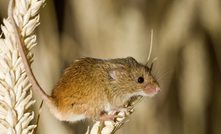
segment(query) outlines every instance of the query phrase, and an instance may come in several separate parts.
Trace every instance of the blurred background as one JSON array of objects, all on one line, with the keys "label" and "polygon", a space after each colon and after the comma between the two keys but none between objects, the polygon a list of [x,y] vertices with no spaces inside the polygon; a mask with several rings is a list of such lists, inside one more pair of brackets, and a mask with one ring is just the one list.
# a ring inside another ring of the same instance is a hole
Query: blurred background
[{"label": "blurred background", "polygon": [[[134,57],[140,62],[145,63],[147,59],[150,45],[150,36],[152,28],[154,32],[153,49],[151,59],[158,57],[158,60],[154,64],[153,74],[159,81],[161,88],[161,92],[153,98],[146,98],[135,107],[135,112],[130,116],[129,121],[116,134],[221,134],[221,24],[221,0],[215,0],[120,0],[116,1],[110,0],[70,0],[58,1],[46,0],[47,3],[41,11],[41,23],[36,32],[38,36],[38,44],[33,51],[35,55],[33,65],[33,70],[39,82],[49,95],[51,93],[54,86],[65,68],[67,67],[77,58],[86,56],[100,58],[118,58],[130,56]],[[38,134],[81,134],[86,132],[88,125],[92,125],[90,121],[84,121],[73,124],[58,121],[50,114],[47,107],[43,105],[43,108],[38,128]],[[1,0],[0,5],[0,18],[2,25],[2,19],[7,17],[7,8],[8,0]],[[33,92],[37,101],[34,107],[37,116],[41,100],[36,92]]]}]

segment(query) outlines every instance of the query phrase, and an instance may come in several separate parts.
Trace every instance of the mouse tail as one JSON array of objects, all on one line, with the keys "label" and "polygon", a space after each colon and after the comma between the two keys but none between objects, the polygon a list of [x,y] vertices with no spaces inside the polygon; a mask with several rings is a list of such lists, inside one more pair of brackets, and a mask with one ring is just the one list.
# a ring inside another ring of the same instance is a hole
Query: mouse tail
[{"label": "mouse tail", "polygon": [[47,95],[40,86],[37,81],[31,69],[30,64],[27,58],[27,52],[26,52],[24,47],[26,46],[24,42],[24,40],[20,33],[17,25],[13,17],[13,8],[15,4],[15,0],[11,0],[9,4],[8,15],[10,19],[11,24],[14,30],[14,33],[15,39],[18,45],[18,49],[20,53],[21,58],[24,65],[25,70],[28,78],[29,78],[30,83],[31,83],[33,88],[40,94],[42,98],[46,103],[50,104],[50,105],[54,103],[54,102],[53,98]]}]

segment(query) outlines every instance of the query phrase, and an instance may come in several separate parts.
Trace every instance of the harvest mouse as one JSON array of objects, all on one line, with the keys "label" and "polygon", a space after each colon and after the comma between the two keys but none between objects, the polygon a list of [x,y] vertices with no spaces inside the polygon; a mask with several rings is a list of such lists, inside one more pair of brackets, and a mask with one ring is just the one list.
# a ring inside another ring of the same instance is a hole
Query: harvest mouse
[{"label": "harvest mouse", "polygon": [[121,110],[126,102],[130,100],[130,98],[138,95],[145,96],[154,96],[160,89],[158,84],[150,73],[150,69],[148,67],[137,62],[134,58],[130,57],[118,59],[112,59],[108,60],[98,59],[86,57],[79,59],[73,63],[70,67],[66,69],[63,75],[58,82],[54,89],[51,97],[53,101],[55,107],[51,109],[52,113],[60,120],[68,121],[72,121],[72,122],[86,118],[90,118],[94,120],[110,120],[114,118],[114,116],[108,115],[105,113],[112,111]]},{"label": "harvest mouse", "polygon": [[138,63],[135,59],[131,57],[115,59],[111,59],[107,60],[91,58],[87,57],[76,60],[70,67],[66,69],[54,89],[51,96],[47,95],[40,86],[34,76],[26,56],[25,45],[19,33],[12,14],[13,0],[11,0],[10,5],[9,16],[11,20],[12,25],[15,30],[14,32],[18,46],[27,75],[28,76],[33,88],[36,89],[48,106],[52,114],[58,119],[62,121],[69,121],[74,122],[88,118],[94,120],[104,121],[108,120],[112,120],[117,116],[107,114],[108,112],[115,111],[119,111],[123,109],[123,105],[133,97],[136,96],[154,96],[160,90],[159,85],[156,80],[151,74],[151,68],[146,65]]}]

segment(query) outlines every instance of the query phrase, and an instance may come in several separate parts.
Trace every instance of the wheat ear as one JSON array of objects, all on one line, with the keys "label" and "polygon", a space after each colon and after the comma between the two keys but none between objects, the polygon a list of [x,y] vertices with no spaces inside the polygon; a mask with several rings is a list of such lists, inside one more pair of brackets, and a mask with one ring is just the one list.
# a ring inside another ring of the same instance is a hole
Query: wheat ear
[{"label": "wheat ear", "polygon": [[[35,100],[32,99],[32,94],[31,85],[28,80],[20,54],[17,47],[18,42],[15,36],[15,30],[12,25],[12,21],[9,17],[3,20],[3,24],[4,24],[1,28],[3,32],[0,39],[0,134],[32,134],[36,125],[29,124],[34,117],[34,112],[30,110],[30,106],[34,104]],[[21,40],[24,41],[27,57],[30,63],[34,62],[32,59],[33,55],[30,51],[36,44],[36,35],[33,34],[34,29],[39,25],[39,10],[44,4],[45,0],[15,0],[13,6],[10,10],[17,26],[17,30],[21,36]]]},{"label": "wheat ear", "polygon": [[105,121],[103,122],[99,121],[95,122],[91,129],[91,131],[89,127],[88,128],[88,129],[86,133],[87,134],[113,134],[120,128],[128,121],[128,117],[134,112],[134,107],[137,103],[141,101],[143,97],[142,96],[138,96],[131,98],[129,102],[130,103],[126,103],[128,104],[123,107],[128,108],[128,112],[130,113],[129,115],[127,114],[123,111],[122,111],[117,114],[123,117],[120,118],[115,119],[117,120],[111,121]]}]

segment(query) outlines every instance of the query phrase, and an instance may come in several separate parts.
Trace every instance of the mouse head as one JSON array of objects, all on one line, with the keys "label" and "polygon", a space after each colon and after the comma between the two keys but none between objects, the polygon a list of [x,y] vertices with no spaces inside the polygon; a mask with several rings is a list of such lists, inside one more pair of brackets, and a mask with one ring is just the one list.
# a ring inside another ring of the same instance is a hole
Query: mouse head
[{"label": "mouse head", "polygon": [[155,78],[151,75],[151,70],[148,66],[138,63],[135,59],[131,57],[126,57],[128,58],[120,59],[114,59],[116,60],[111,62],[115,62],[115,66],[109,70],[109,74],[111,82],[112,87],[119,91],[119,90],[128,95],[128,97],[137,96],[137,95],[146,96],[154,96],[160,89],[159,85]]}]

